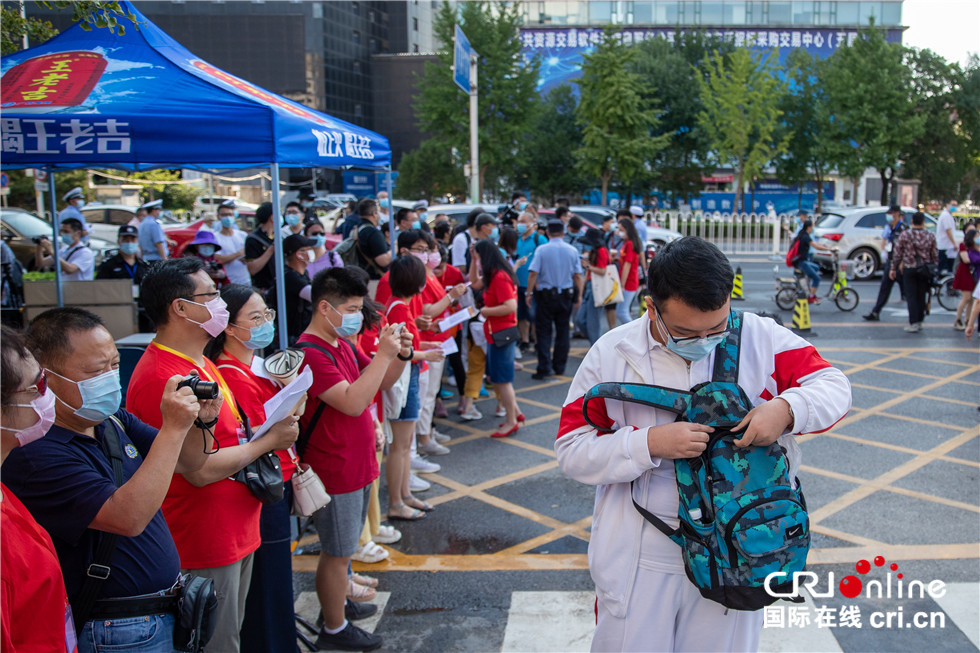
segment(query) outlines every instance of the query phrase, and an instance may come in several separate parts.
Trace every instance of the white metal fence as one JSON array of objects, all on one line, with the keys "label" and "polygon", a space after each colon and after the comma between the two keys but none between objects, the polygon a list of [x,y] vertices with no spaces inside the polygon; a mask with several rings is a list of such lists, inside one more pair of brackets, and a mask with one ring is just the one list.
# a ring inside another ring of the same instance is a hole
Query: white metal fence
[{"label": "white metal fence", "polygon": [[702,211],[686,212],[668,210],[647,214],[649,223],[678,232],[685,236],[692,235],[711,241],[727,254],[751,254],[775,256],[785,252],[795,231],[790,229],[794,222],[794,214],[736,213],[706,212]]}]

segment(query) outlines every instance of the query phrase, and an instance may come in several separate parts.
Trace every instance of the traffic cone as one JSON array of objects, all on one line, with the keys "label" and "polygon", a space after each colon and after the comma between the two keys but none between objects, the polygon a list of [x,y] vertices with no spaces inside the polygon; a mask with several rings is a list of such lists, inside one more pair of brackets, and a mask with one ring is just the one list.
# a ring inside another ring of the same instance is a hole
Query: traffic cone
[{"label": "traffic cone", "polygon": [[733,282],[733,287],[731,295],[731,300],[744,300],[742,282],[742,273],[740,265],[736,270]]},{"label": "traffic cone", "polygon": [[799,334],[804,335],[815,336],[816,334],[811,331],[811,326],[808,297],[805,292],[801,289],[797,295],[793,316],[792,330]]}]

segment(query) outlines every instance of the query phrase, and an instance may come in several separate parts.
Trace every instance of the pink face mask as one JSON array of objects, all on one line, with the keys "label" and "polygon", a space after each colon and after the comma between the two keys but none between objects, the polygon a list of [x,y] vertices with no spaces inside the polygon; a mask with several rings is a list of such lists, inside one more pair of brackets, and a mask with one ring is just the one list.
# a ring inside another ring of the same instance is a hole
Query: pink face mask
[{"label": "pink face mask", "polygon": [[437,251],[428,253],[426,264],[429,269],[434,269],[440,265],[441,261],[441,254]]},{"label": "pink face mask", "polygon": [[188,318],[184,318],[189,321],[202,327],[212,338],[224,331],[228,324],[229,320],[229,313],[227,309],[227,303],[219,296],[203,304],[189,300],[183,300],[196,305],[203,306],[208,309],[210,315],[210,319],[204,322],[197,322]]},{"label": "pink face mask", "polygon": [[425,265],[427,265],[428,259],[428,252],[411,252],[411,254],[421,261]]},{"label": "pink face mask", "polygon": [[13,432],[21,447],[44,436],[55,422],[55,395],[50,389],[46,389],[45,393],[27,404],[13,404],[13,406],[28,407],[32,408],[38,416],[38,421],[27,428],[18,430],[8,429]]}]

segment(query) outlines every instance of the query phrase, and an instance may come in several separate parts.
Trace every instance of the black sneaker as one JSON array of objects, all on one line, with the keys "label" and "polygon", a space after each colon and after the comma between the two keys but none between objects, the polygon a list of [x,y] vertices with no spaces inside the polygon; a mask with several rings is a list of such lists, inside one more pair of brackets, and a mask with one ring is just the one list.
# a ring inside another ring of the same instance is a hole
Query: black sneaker
[{"label": "black sneaker", "polygon": [[862,316],[864,320],[869,321],[879,321],[879,315],[874,312],[869,313],[869,314]]},{"label": "black sneaker", "polygon": [[377,605],[369,603],[357,603],[347,600],[345,604],[345,618],[350,621],[355,621],[364,619],[372,616],[377,613],[378,609]]},{"label": "black sneaker", "polygon": [[378,635],[370,633],[349,622],[343,630],[335,634],[327,633],[323,628],[319,632],[316,643],[317,649],[336,649],[358,651],[367,651],[374,650],[382,646],[384,640]]}]

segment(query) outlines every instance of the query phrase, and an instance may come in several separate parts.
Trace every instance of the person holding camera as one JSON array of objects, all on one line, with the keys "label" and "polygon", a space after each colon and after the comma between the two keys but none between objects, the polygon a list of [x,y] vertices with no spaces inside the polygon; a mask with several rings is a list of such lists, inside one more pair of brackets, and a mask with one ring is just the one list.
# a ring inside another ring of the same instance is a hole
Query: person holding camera
[{"label": "person holding camera", "polygon": [[11,452],[1,469],[4,482],[49,533],[57,551],[75,623],[79,653],[86,653],[111,644],[115,650],[172,651],[177,599],[173,591],[181,568],[177,549],[161,509],[174,473],[191,473],[203,466],[213,442],[198,425],[215,419],[222,401],[200,401],[189,388],[177,388],[182,377],[174,373],[162,380],[163,391],[155,399],[161,418],[154,429],[120,406],[119,356],[111,335],[99,317],[76,306],[48,310],[33,320],[27,333],[27,344],[41,368],[35,384],[37,391],[53,395],[54,421],[45,436]]},{"label": "person holding camera", "polygon": [[304,439],[299,445],[302,460],[313,468],[332,497],[331,502],[312,516],[322,546],[316,573],[316,587],[324,621],[317,640],[317,646],[370,651],[382,645],[382,639],[348,622],[367,617],[377,610],[377,606],[348,602],[348,564],[356,551],[367,513],[372,482],[379,476],[374,421],[370,409],[379,390],[390,389],[401,376],[405,363],[413,358],[411,333],[405,329],[397,336],[393,324],[382,327],[378,335],[378,350],[372,359],[359,352],[345,339],[359,333],[363,321],[362,306],[369,286],[349,268],[332,268],[316,274],[312,284],[313,319],[298,341],[305,351],[304,365],[313,371],[313,382],[303,418]]},{"label": "person holding camera", "polygon": [[[79,281],[92,280],[94,272],[94,252],[81,241],[85,233],[83,223],[75,218],[68,218],[60,222],[60,238],[62,242],[58,255],[58,259],[63,275],[63,281]],[[35,253],[35,262],[37,269],[53,268],[54,262],[54,247],[50,240],[42,236],[34,239],[36,244]]]},{"label": "person holding camera", "polygon": [[127,394],[127,409],[152,427],[162,423],[165,413],[160,411],[160,397],[172,392],[166,380],[175,375],[196,375],[195,388],[201,394],[211,394],[222,399],[219,412],[198,424],[214,437],[215,445],[204,450],[209,454],[202,468],[175,473],[162,507],[180,555],[181,570],[213,579],[220,600],[215,615],[216,628],[208,649],[219,651],[238,651],[246,597],[250,585],[254,553],[261,544],[259,524],[261,504],[244,483],[229,478],[264,453],[287,449],[296,441],[298,415],[289,415],[260,439],[249,441],[244,416],[217,366],[203,354],[206,344],[228,327],[229,312],[199,258],[178,258],[156,264],[144,279],[141,290],[147,313],[157,326],[157,334],[134,369]]}]

